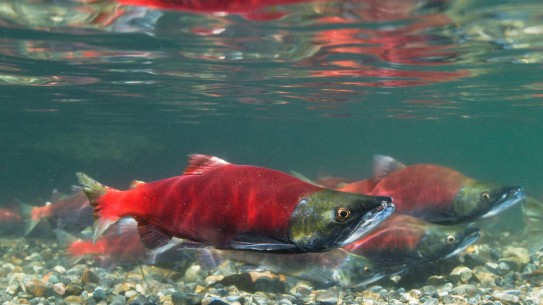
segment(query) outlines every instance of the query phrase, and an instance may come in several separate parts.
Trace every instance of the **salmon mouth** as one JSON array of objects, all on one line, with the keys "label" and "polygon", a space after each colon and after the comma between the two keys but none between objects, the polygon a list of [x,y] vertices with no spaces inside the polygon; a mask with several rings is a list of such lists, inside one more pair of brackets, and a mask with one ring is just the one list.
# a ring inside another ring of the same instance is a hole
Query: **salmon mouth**
[{"label": "salmon mouth", "polygon": [[525,193],[522,187],[518,186],[514,186],[512,187],[506,187],[502,188],[500,197],[496,199],[490,210],[481,216],[481,218],[487,218],[495,215],[511,207],[525,198]]},{"label": "salmon mouth", "polygon": [[456,247],[453,251],[445,255],[443,258],[446,259],[456,255],[465,249],[476,241],[480,236],[480,232],[478,228],[472,227],[474,228],[467,228],[463,235],[465,236],[462,240]]},{"label": "salmon mouth", "polygon": [[341,247],[345,246],[354,242],[370,232],[374,229],[385,220],[392,215],[395,210],[395,205],[390,201],[382,201],[380,205],[364,214],[364,215],[358,225],[353,229],[353,233],[346,239],[341,243]]}]

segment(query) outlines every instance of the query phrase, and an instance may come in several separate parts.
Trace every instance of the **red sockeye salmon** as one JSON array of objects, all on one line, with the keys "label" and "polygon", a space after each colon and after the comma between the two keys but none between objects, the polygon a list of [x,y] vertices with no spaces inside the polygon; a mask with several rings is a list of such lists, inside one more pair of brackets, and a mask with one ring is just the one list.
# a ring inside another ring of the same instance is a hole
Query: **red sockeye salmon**
[{"label": "red sockeye salmon", "polygon": [[453,223],[468,222],[492,216],[524,199],[525,194],[523,188],[519,186],[506,186],[475,180],[451,168],[432,164],[419,164],[407,166],[390,157],[377,154],[374,158],[374,178],[362,180],[337,188],[342,191],[360,193],[377,196],[391,196],[394,200],[397,212],[414,216],[430,222],[441,223]]},{"label": "red sockeye salmon", "polygon": [[102,185],[82,173],[76,174],[94,210],[96,220],[94,238],[98,238],[111,224],[124,217],[132,217],[136,219],[142,243],[152,250],[165,245],[174,237],[185,239],[222,249],[230,249],[297,253],[310,252],[320,252],[344,246],[362,237],[390,215],[395,208],[389,196],[369,196],[328,189],[311,184],[281,172],[261,167],[231,164],[216,157],[196,154],[189,156],[189,165],[183,175],[147,183],[139,182],[131,190],[121,191]]}]

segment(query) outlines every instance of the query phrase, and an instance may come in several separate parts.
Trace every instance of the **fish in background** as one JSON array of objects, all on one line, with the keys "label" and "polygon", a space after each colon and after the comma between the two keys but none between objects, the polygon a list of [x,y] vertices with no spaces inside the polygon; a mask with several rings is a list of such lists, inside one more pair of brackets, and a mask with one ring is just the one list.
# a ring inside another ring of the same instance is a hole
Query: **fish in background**
[{"label": "fish in background", "polygon": [[521,205],[521,209],[524,219],[525,225],[524,227],[523,238],[527,243],[528,248],[533,252],[543,249],[543,202],[540,201],[532,197],[526,197],[524,201]]},{"label": "fish in background", "polygon": [[0,234],[16,234],[22,231],[23,225],[24,224],[23,217],[20,210],[20,206],[9,206],[0,208]]},{"label": "fish in background", "polygon": [[450,257],[457,254],[479,238],[479,229],[471,227],[440,225],[426,222],[411,216],[395,214],[381,224],[372,232],[354,243],[343,248],[323,253],[292,254],[260,253],[241,251],[229,251],[213,249],[206,249],[211,255],[240,262],[263,267],[275,273],[280,273],[326,286],[337,285],[344,287],[359,287],[367,285],[385,277],[403,272],[421,264],[433,262]]},{"label": "fish in background", "polygon": [[86,256],[94,257],[102,267],[108,267],[120,264],[129,263],[142,263],[151,261],[151,257],[141,243],[137,230],[137,224],[135,220],[131,218],[123,218],[114,225],[99,239],[94,242],[90,239],[80,238],[70,233],[60,229],[55,229],[54,232],[60,245],[65,248],[68,256],[75,262]]},{"label": "fish in background", "polygon": [[337,189],[341,191],[360,193],[377,196],[391,196],[394,200],[397,212],[414,216],[430,222],[448,224],[470,222],[490,217],[518,203],[524,199],[525,195],[523,188],[519,186],[505,186],[493,183],[483,182],[470,178],[455,170],[447,167],[431,164],[418,164],[407,166],[391,157],[377,154],[374,158],[374,174],[372,178],[353,182]]},{"label": "fish in background", "polygon": [[392,200],[389,196],[371,196],[341,192],[316,186],[281,172],[261,167],[231,164],[214,156],[195,154],[189,156],[189,165],[182,175],[147,183],[138,181],[131,190],[121,191],[100,184],[83,173],[76,174],[93,207],[96,219],[93,240],[97,239],[112,224],[124,217],[132,217],[137,220],[139,233],[143,245],[150,249],[156,249],[167,245],[173,237],[189,240],[198,243],[223,249],[284,252],[292,253],[319,252],[341,247],[353,242],[373,229],[394,211]]},{"label": "fish in background", "polygon": [[117,0],[117,2],[123,5],[142,6],[165,10],[175,10],[187,12],[206,14],[214,14],[223,13],[240,15],[249,20],[269,20],[278,19],[286,15],[288,11],[278,9],[277,6],[292,4],[303,2],[309,2],[313,0],[253,0],[249,1],[245,0],[231,0],[227,1],[221,0],[195,1],[173,0]]},{"label": "fish in background", "polygon": [[370,234],[345,247],[347,251],[366,257],[382,268],[401,269],[403,265],[407,268],[423,263],[448,258],[458,253],[476,241],[480,237],[479,229],[471,226],[454,225],[442,225],[430,223],[408,215],[395,214],[380,225]]},{"label": "fish in background", "polygon": [[78,232],[88,226],[92,225],[93,221],[93,211],[90,205],[87,197],[80,187],[73,186],[71,194],[67,195],[54,190],[50,201],[44,205],[39,207],[21,203],[21,207],[22,213],[25,219],[25,235],[28,235],[35,228],[37,224],[45,220],[49,222],[53,228],[62,229],[71,232]]}]

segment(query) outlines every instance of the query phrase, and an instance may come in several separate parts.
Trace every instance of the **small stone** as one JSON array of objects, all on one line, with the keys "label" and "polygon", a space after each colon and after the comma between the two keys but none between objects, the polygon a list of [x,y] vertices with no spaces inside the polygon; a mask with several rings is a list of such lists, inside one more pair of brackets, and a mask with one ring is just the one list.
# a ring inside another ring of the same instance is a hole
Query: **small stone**
[{"label": "small stone", "polygon": [[519,271],[528,263],[530,262],[530,256],[528,250],[523,248],[508,247],[503,253],[503,257],[498,261],[507,263],[512,270]]},{"label": "small stone", "polygon": [[98,283],[100,279],[99,278],[97,274],[92,271],[88,269],[85,269],[82,274],[81,279],[82,283],[86,284],[89,283]]},{"label": "small stone", "polygon": [[293,305],[293,304],[290,300],[286,299],[281,299],[278,303],[278,305]]},{"label": "small stone", "polygon": [[143,305],[148,303],[148,302],[145,296],[141,295],[138,295],[128,299],[127,303],[130,305]]},{"label": "small stone", "polygon": [[481,283],[490,283],[495,284],[497,279],[499,278],[498,276],[488,271],[485,267],[482,266],[478,266],[473,269],[473,274],[477,280]]},{"label": "small stone", "polygon": [[315,297],[315,301],[317,304],[328,305],[333,305],[338,304],[339,300],[339,293],[336,287],[335,287],[325,290],[320,290],[316,291]]},{"label": "small stone", "polygon": [[198,294],[188,293],[179,292],[175,292],[171,294],[172,303],[175,305],[196,305],[201,303],[202,301],[202,296]]},{"label": "small stone", "polygon": [[438,295],[437,294],[437,287],[431,285],[427,285],[422,287],[422,291],[423,295],[432,296]]},{"label": "small stone", "polygon": [[124,295],[125,297],[130,299],[131,298],[138,294],[138,292],[134,290],[129,290],[127,291],[126,291]]},{"label": "small stone", "polygon": [[472,270],[465,266],[458,266],[453,269],[449,275],[450,279],[454,282],[459,282],[466,283],[472,278],[473,274]]},{"label": "small stone", "polygon": [[206,285],[210,286],[218,282],[219,282],[224,279],[224,275],[211,275],[207,277],[206,277],[204,281],[206,284]]},{"label": "small stone", "polygon": [[81,296],[76,296],[72,295],[65,298],[64,297],[64,301],[68,304],[82,304],[82,301]]},{"label": "small stone", "polygon": [[92,298],[98,302],[104,299],[105,297],[105,290],[99,287],[95,289],[92,295]]},{"label": "small stone", "polygon": [[46,288],[46,284],[42,281],[37,279],[32,279],[32,280],[25,282],[25,286],[26,292],[27,292],[36,297],[40,297],[44,296]]},{"label": "small stone", "polygon": [[83,290],[81,286],[73,284],[74,283],[69,283],[66,285],[65,294],[68,295],[80,295],[82,291]]},{"label": "small stone", "polygon": [[55,293],[60,296],[62,296],[66,293],[66,289],[64,284],[62,283],[56,283],[52,285],[52,288]]},{"label": "small stone", "polygon": [[451,293],[455,295],[466,295],[471,293],[475,291],[476,289],[477,288],[473,285],[469,284],[462,284],[464,285],[459,285],[455,287],[451,290]]},{"label": "small stone", "polygon": [[114,296],[110,304],[111,305],[124,305],[126,302],[126,298],[124,296],[120,295],[115,295],[117,296]]},{"label": "small stone", "polygon": [[494,291],[492,295],[492,299],[493,298],[496,300],[506,304],[519,304],[520,300],[520,299],[518,296],[502,292],[498,291]]},{"label": "small stone", "polygon": [[195,282],[205,277],[204,274],[204,273],[199,265],[193,265],[187,269],[185,273],[185,281],[194,282]]},{"label": "small stone", "polygon": [[496,273],[498,270],[499,264],[498,264],[494,262],[486,262],[484,266],[490,271],[494,273]]},{"label": "small stone", "polygon": [[446,280],[444,276],[434,275],[433,275],[429,277],[426,282],[428,285],[439,286],[445,284],[447,280]]},{"label": "small stone", "polygon": [[439,304],[439,300],[435,298],[429,298],[421,305],[437,305]]},{"label": "small stone", "polygon": [[54,271],[59,273],[62,274],[66,272],[66,268],[62,266],[58,265],[54,267],[53,268]]},{"label": "small stone", "polygon": [[309,302],[312,289],[311,287],[301,282],[291,289],[291,293],[304,302]]},{"label": "small stone", "polygon": [[42,256],[38,253],[37,252],[33,252],[30,256],[25,257],[24,260],[31,261],[43,261],[43,260]]}]

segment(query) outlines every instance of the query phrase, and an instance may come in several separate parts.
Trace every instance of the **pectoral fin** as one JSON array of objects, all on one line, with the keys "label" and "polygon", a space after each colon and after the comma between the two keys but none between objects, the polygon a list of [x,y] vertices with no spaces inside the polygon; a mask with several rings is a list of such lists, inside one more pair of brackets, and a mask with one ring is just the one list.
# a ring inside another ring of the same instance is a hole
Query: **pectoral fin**
[{"label": "pectoral fin", "polygon": [[282,241],[265,236],[260,236],[252,234],[237,234],[231,241],[231,246],[233,249],[240,250],[268,251],[271,252],[299,252],[299,248],[295,245],[291,243],[287,243]]}]

